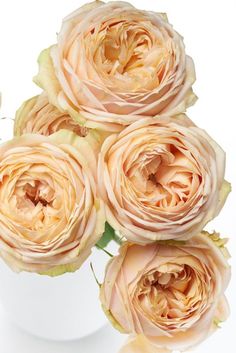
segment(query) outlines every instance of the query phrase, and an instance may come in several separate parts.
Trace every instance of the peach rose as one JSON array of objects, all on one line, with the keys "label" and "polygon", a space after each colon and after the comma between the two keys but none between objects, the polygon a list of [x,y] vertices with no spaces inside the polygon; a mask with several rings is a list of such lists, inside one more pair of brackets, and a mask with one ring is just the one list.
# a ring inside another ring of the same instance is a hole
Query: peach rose
[{"label": "peach rose", "polygon": [[[210,234],[203,232],[186,242],[158,242],[144,246],[126,243],[121,247],[119,255],[112,258],[107,267],[104,283],[101,288],[101,302],[108,317],[116,327],[125,333],[137,335],[145,338],[139,343],[145,345],[148,341],[151,346],[167,350],[183,350],[188,349],[198,344],[216,330],[218,324],[226,319],[228,315],[228,306],[224,294],[230,279],[230,268],[227,262],[229,256],[225,244],[225,240],[220,240],[218,233]],[[134,352],[130,349],[135,346],[135,341],[130,343],[124,352]],[[150,352],[156,351],[150,348]]]},{"label": "peach rose", "polygon": [[103,130],[118,131],[143,117],[153,117],[158,114],[167,113],[171,115],[183,112],[196,101],[196,97],[191,89],[195,79],[195,71],[192,59],[186,55],[182,37],[177,33],[169,23],[165,14],[143,11],[137,9],[128,3],[116,1],[107,3],[96,1],[80,8],[64,19],[57,44],[42,52],[39,58],[39,73],[35,80],[48,94],[50,103],[69,113],[77,122],[90,128],[98,128]]},{"label": "peach rose", "polygon": [[81,126],[72,119],[67,113],[59,111],[56,107],[49,103],[47,95],[44,92],[40,95],[32,98],[23,103],[23,104],[17,112],[16,114],[14,126],[14,135],[17,136],[28,133],[36,133],[41,134],[47,136],[52,134],[62,129],[66,129],[74,132],[80,136],[86,136],[88,132],[87,128]]},{"label": "peach rose", "polygon": [[164,118],[154,121],[150,118],[144,119],[133,124],[125,129],[119,134],[114,134],[108,137],[103,144],[98,162],[98,174],[99,192],[106,205],[106,215],[108,223],[130,241],[137,243],[149,243],[157,240],[176,239],[185,240],[199,233],[207,223],[217,215],[223,206],[230,189],[230,185],[224,181],[225,163],[225,155],[221,148],[214,142],[206,132],[190,124],[184,116],[180,116],[177,124],[175,119]]},{"label": "peach rose", "polygon": [[48,137],[34,134],[27,134],[0,145],[0,256],[16,271],[28,271],[55,276],[67,272],[72,272],[79,268],[91,253],[91,248],[100,238],[104,231],[105,220],[103,202],[97,197],[96,178],[96,158],[92,148],[87,140],[67,130],[62,130]]}]

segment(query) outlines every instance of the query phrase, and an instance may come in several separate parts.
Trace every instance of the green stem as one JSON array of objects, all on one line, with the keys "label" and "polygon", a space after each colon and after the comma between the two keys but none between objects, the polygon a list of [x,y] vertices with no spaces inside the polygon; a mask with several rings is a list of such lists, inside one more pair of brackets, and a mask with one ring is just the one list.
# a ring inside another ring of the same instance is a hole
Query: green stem
[{"label": "green stem", "polygon": [[115,256],[113,255],[104,248],[100,246],[98,245],[100,244],[96,244],[96,247],[104,252],[109,256],[112,258],[113,257]]}]

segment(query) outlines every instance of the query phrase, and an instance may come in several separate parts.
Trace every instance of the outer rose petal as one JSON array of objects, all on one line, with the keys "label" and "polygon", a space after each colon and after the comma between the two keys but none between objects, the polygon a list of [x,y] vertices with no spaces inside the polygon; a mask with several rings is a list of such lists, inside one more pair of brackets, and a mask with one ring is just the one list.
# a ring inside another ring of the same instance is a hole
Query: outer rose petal
[{"label": "outer rose petal", "polygon": [[145,337],[140,335],[141,336],[133,337],[135,338],[130,338],[129,340],[120,351],[119,353],[171,353],[171,351],[164,348],[158,348],[152,345]]},{"label": "outer rose petal", "polygon": [[[137,10],[128,3],[118,1],[106,4],[98,2],[84,6],[65,18],[60,32],[58,36],[58,43],[42,52],[39,58],[39,72],[34,81],[47,92],[51,103],[67,113],[77,122],[87,127],[105,130],[112,132],[119,131],[124,127],[144,117],[154,117],[161,114],[175,115],[183,112],[196,101],[196,97],[192,90],[192,86],[195,80],[195,72],[193,60],[186,55],[182,38],[170,25],[165,14]],[[120,53],[115,59],[116,51],[116,43],[120,41]],[[130,42],[128,37],[133,35],[132,31],[135,26],[135,36]],[[134,51],[139,50],[139,42],[144,48],[138,54]],[[120,32],[120,21],[124,21]],[[114,33],[113,25],[118,27]],[[121,40],[128,41],[125,45]],[[141,64],[137,61],[141,60]]]},{"label": "outer rose petal", "polygon": [[218,322],[227,319],[229,311],[224,295],[230,279],[230,268],[227,261],[228,257],[224,247],[225,241],[219,238],[217,233],[211,234],[204,232],[186,242],[176,242],[174,246],[167,242],[158,242],[154,244],[143,246],[127,243],[122,246],[119,255],[111,259],[107,267],[104,282],[101,288],[101,294],[100,298],[106,312],[110,312],[108,318],[112,317],[116,324],[129,334],[138,336],[136,340],[132,338],[130,342],[121,352],[137,352],[134,350],[142,349],[144,344],[148,346],[142,351],[154,352],[161,348],[168,351],[190,349],[205,339],[216,330]]},{"label": "outer rose petal", "polygon": [[104,231],[105,226],[104,205],[97,195],[96,182],[96,153],[93,149],[97,142],[91,144],[92,136],[88,134],[88,139],[80,137],[69,130],[62,130],[47,137],[34,134],[23,135],[5,143],[0,146],[0,178],[1,182],[0,189],[0,226],[1,230],[0,245],[0,253],[3,259],[16,271],[26,271],[55,276],[68,272],[72,272],[78,269],[91,253],[91,249],[100,238]]},{"label": "outer rose petal", "polygon": [[218,327],[219,324],[227,320],[230,315],[230,309],[228,301],[226,297],[224,295],[219,301],[216,312],[215,317],[214,324]]}]

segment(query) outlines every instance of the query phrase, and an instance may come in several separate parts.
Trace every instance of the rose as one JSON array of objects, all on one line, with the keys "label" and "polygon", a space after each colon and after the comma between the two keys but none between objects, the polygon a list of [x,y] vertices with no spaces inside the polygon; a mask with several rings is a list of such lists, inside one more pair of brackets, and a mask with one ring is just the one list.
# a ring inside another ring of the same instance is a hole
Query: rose
[{"label": "rose", "polygon": [[[203,232],[187,242],[158,242],[144,246],[126,243],[121,247],[119,255],[112,258],[107,267],[104,282],[101,288],[101,301],[106,313],[116,328],[125,333],[143,336],[149,343],[155,347],[170,350],[184,350],[194,346],[210,335],[217,327],[218,323],[226,319],[228,315],[228,308],[224,293],[230,278],[230,268],[227,262],[228,254],[224,240],[220,239],[219,235]],[[150,348],[150,352],[156,351]]]},{"label": "rose", "polygon": [[91,248],[100,238],[103,233],[105,220],[104,215],[104,207],[102,201],[98,198],[96,184],[96,157],[88,141],[67,130],[62,130],[48,137],[34,134],[27,134],[0,145],[0,256],[16,271],[24,271],[35,272],[54,276],[67,272],[72,272],[79,268],[91,253]]},{"label": "rose", "polygon": [[86,136],[88,132],[87,128],[81,126],[72,119],[67,113],[59,111],[56,107],[49,103],[47,95],[44,92],[40,95],[32,98],[23,103],[19,110],[17,112],[14,125],[14,132],[15,136],[19,136],[26,133],[38,133],[47,136],[53,134],[61,129],[65,129],[70,130],[74,132],[80,136]]},{"label": "rose", "polygon": [[195,126],[191,125],[184,115],[175,119],[164,118],[154,121],[150,118],[144,119],[131,125],[118,134],[114,134],[108,137],[103,144],[99,158],[98,171],[99,192],[105,203],[107,222],[129,240],[136,243],[146,243],[158,240],[175,239],[185,240],[199,233],[207,223],[217,215],[223,206],[230,189],[230,185],[224,181],[225,161],[225,155],[221,148],[214,142],[206,132]]},{"label": "rose", "polygon": [[42,52],[39,58],[39,73],[35,80],[47,93],[52,104],[69,113],[77,122],[88,127],[112,131],[118,131],[143,117],[151,117],[165,113],[169,115],[174,115],[185,111],[187,107],[193,104],[196,98],[191,88],[195,80],[194,64],[191,58],[186,55],[182,38],[168,22],[166,15],[157,13],[138,10],[126,2],[110,2],[106,4],[98,1],[82,7],[64,19],[57,44]]}]

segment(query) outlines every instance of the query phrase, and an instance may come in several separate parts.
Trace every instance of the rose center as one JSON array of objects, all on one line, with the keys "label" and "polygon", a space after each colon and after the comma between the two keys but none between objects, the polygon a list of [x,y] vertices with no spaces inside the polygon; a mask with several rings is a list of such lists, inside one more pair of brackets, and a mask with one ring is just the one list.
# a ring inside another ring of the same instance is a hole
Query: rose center
[{"label": "rose center", "polygon": [[[154,35],[155,31],[153,28],[153,35],[150,30],[150,26],[153,26],[148,22],[139,23],[122,20],[111,25],[100,28],[98,48],[94,54],[94,60],[99,72],[103,71],[104,76],[113,77],[113,84],[115,84],[114,78],[121,83],[125,81],[126,89],[130,89],[135,91],[149,87],[153,89],[158,86],[163,81],[167,64],[170,69],[173,64],[173,48],[167,43],[162,41]],[[95,33],[90,33],[91,37],[95,36]]]},{"label": "rose center", "polygon": [[185,293],[188,287],[188,284],[191,278],[191,269],[187,266],[182,266],[170,264],[170,272],[164,272],[169,265],[161,267],[159,271],[157,271],[152,274],[147,276],[144,280],[144,285],[148,287],[151,291],[156,289],[163,293],[168,292],[174,288],[179,290],[180,292]]},{"label": "rose center", "polygon": [[183,154],[176,150],[172,151],[162,152],[153,150],[148,152],[143,152],[131,167],[126,174],[137,193],[144,200],[145,195],[145,202],[161,208],[170,208],[187,202],[197,191],[201,183],[201,176],[194,171],[193,165]]},{"label": "rose center", "polygon": [[199,302],[204,294],[204,291],[202,287],[202,282],[194,270],[188,265],[181,265],[170,263],[162,265],[156,270],[147,274],[141,279],[138,291],[138,299],[141,306],[147,314],[155,317],[155,322],[159,321],[162,325],[168,319],[170,329],[175,329],[176,325],[181,325],[182,318],[186,318],[196,310],[199,310]]},{"label": "rose center", "polygon": [[26,184],[24,188],[25,193],[25,197],[31,201],[36,207],[39,202],[44,206],[46,206],[50,203],[50,199],[49,195],[46,194],[46,191],[47,187],[38,181],[35,181],[35,185]]},{"label": "rose center", "polygon": [[55,191],[46,181],[34,180],[26,180],[22,179],[24,180],[19,180],[14,191],[14,197],[16,198],[17,206],[18,210],[24,209],[32,212],[32,207],[36,207],[39,205],[44,208],[44,207],[51,206],[55,198]]}]

